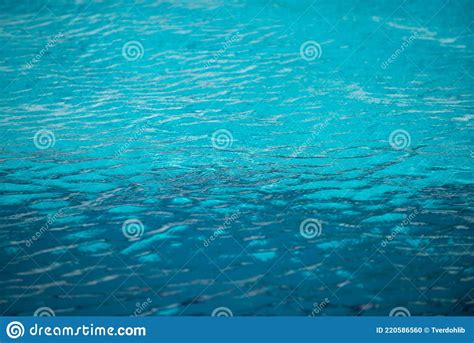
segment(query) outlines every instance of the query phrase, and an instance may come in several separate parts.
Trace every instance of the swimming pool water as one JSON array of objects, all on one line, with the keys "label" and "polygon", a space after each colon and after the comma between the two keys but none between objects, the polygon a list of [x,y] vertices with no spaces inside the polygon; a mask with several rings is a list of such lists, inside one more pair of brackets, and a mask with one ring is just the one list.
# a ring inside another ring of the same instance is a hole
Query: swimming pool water
[{"label": "swimming pool water", "polygon": [[5,2],[0,5],[1,136],[0,313],[4,315],[31,315],[40,308],[62,315],[386,315],[392,311],[414,315],[473,315],[473,212],[473,6],[473,1],[226,1],[92,2],[79,0],[73,3],[62,1]]}]

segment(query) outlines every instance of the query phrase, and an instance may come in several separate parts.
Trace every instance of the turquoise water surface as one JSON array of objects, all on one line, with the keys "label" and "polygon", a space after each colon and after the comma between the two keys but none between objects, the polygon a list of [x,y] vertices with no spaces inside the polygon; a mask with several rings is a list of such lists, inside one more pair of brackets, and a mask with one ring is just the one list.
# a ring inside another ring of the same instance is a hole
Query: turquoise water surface
[{"label": "turquoise water surface", "polygon": [[0,130],[1,134],[0,315],[31,315],[39,312],[60,315],[390,315],[474,315],[473,216],[473,180],[474,58],[472,1],[224,1],[220,0],[192,1],[48,1],[4,1],[0,6]]}]

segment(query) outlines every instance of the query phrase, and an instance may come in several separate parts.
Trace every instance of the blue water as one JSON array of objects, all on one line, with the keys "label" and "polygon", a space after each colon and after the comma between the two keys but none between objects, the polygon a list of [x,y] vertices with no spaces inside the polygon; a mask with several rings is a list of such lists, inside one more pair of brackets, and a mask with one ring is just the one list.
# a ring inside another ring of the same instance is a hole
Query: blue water
[{"label": "blue water", "polygon": [[0,6],[0,130],[1,134],[0,261],[0,315],[30,315],[43,306],[60,315],[210,315],[217,308],[224,307],[235,315],[388,315],[394,308],[403,307],[413,315],[470,315],[474,314],[473,219],[473,56],[473,1],[225,1],[139,1],[74,2],[67,1],[4,1]]}]

